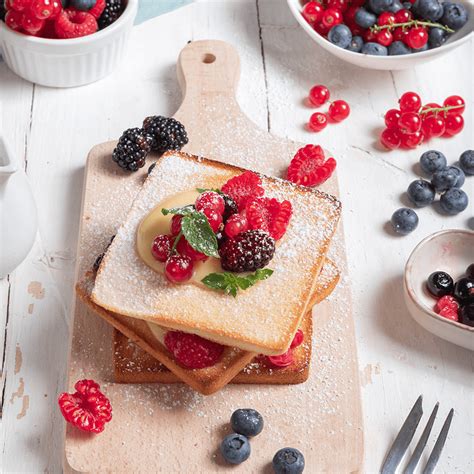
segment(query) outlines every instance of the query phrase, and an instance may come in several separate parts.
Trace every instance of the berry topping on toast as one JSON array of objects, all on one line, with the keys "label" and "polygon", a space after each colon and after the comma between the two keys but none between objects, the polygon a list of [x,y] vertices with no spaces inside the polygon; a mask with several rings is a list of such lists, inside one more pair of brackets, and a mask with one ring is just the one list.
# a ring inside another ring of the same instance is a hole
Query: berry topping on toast
[{"label": "berry topping on toast", "polygon": [[233,177],[222,186],[222,192],[229,196],[234,200],[238,207],[239,211],[243,211],[251,200],[264,195],[264,190],[262,187],[262,182],[260,177],[256,173],[249,171],[245,171],[243,174]]},{"label": "berry topping on toast", "polygon": [[248,204],[246,211],[248,223],[251,229],[255,229],[262,230],[270,234],[275,240],[279,240],[285,233],[289,223],[292,213],[292,207],[290,202],[286,200],[281,202],[274,198],[261,197],[255,199]]}]

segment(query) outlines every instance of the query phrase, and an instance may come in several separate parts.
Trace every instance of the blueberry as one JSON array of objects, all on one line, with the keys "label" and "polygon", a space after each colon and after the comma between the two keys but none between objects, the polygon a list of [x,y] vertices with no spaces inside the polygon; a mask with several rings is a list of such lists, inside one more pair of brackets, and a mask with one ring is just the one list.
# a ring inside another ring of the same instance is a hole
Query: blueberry
[{"label": "blueberry", "polygon": [[468,326],[473,327],[474,327],[474,303],[470,303],[462,306],[461,307],[459,311],[459,322]]},{"label": "blueberry", "polygon": [[351,42],[347,48],[350,51],[356,52],[360,52],[364,42],[362,37],[355,35],[357,36],[353,36]]},{"label": "blueberry", "polygon": [[434,201],[435,197],[435,191],[431,183],[422,179],[420,179],[412,182],[407,189],[407,193],[410,200],[414,205],[418,207],[422,207],[426,206],[430,204]]},{"label": "blueberry", "polygon": [[392,43],[391,43],[388,48],[388,53],[390,56],[393,55],[402,55],[409,54],[413,51],[407,46],[406,46],[404,42],[400,41],[396,41]]},{"label": "blueberry", "polygon": [[471,263],[466,270],[466,276],[470,278],[474,279],[474,263]]},{"label": "blueberry", "polygon": [[467,23],[468,19],[468,13],[464,5],[460,4],[445,2],[443,5],[443,14],[439,22],[456,31],[463,27]]},{"label": "blueberry", "polygon": [[374,14],[361,7],[357,10],[355,15],[354,18],[355,23],[359,26],[363,28],[369,28],[373,26],[376,22],[378,17]]},{"label": "blueberry", "polygon": [[465,175],[463,171],[459,167],[455,166],[450,166],[447,168],[451,170],[456,174],[457,178],[457,179],[453,187],[460,188],[464,185],[465,181]]},{"label": "blueberry", "polygon": [[400,0],[394,0],[392,4],[388,9],[387,11],[388,11],[392,13],[396,13],[404,8],[403,5]]},{"label": "blueberry", "polygon": [[412,8],[412,3],[408,1],[408,2],[406,1],[402,3],[404,9],[408,10],[409,12]]},{"label": "blueberry", "polygon": [[388,55],[388,51],[386,47],[377,43],[373,42],[368,42],[363,45],[361,51],[364,55],[365,54],[371,55],[386,56]]},{"label": "blueberry", "polygon": [[446,158],[444,154],[438,151],[434,150],[429,150],[421,155],[420,160],[420,165],[423,171],[429,175],[431,175],[437,171],[439,171],[443,169],[447,166],[447,162]]},{"label": "blueberry", "polygon": [[368,3],[373,13],[379,14],[385,11],[388,11],[389,9],[392,5],[394,1],[395,0],[368,0]]},{"label": "blueberry", "polygon": [[443,14],[443,5],[437,0],[417,0],[414,8],[418,17],[434,22],[440,19]]},{"label": "blueberry", "polygon": [[452,277],[447,273],[443,271],[436,271],[431,274],[428,278],[427,283],[427,287],[430,293],[434,296],[439,298],[446,295],[452,295],[454,290],[454,282]]},{"label": "blueberry", "polygon": [[96,3],[97,0],[71,0],[71,6],[77,10],[86,11],[90,10]]},{"label": "blueberry", "polygon": [[391,221],[394,231],[402,235],[406,235],[416,229],[419,220],[417,214],[412,209],[406,208],[399,208],[392,216]]},{"label": "blueberry", "polygon": [[459,161],[460,166],[464,173],[468,175],[474,175],[474,150],[465,150],[461,155]]},{"label": "blueberry", "polygon": [[451,188],[441,195],[440,200],[440,205],[443,210],[448,214],[453,215],[457,214],[463,211],[467,208],[468,204],[468,197],[466,193],[462,190],[457,188]]},{"label": "blueberry", "polygon": [[434,48],[439,47],[444,44],[447,40],[449,36],[447,32],[443,29],[442,28],[432,27],[433,28],[429,28],[429,38],[428,43],[430,47],[430,48]]},{"label": "blueberry", "polygon": [[273,469],[276,474],[301,474],[303,471],[305,466],[305,462],[303,454],[298,450],[294,448],[283,448],[278,451],[274,456],[272,462]]},{"label": "blueberry", "polygon": [[239,464],[245,461],[249,458],[251,451],[250,444],[248,440],[245,436],[239,434],[233,433],[224,438],[222,442],[220,447],[221,453],[224,458],[228,463],[233,464]]},{"label": "blueberry", "polygon": [[425,51],[429,49],[429,47],[428,43],[424,43],[426,44],[422,46],[423,47],[417,49],[413,49],[413,53]]},{"label": "blueberry", "polygon": [[339,24],[332,27],[328,34],[328,38],[330,42],[344,49],[350,45],[352,39],[352,35],[351,31],[347,25],[343,24]]},{"label": "blueberry", "polygon": [[437,193],[441,193],[449,189],[453,188],[458,180],[458,174],[450,168],[446,168],[435,172],[432,177],[431,182],[434,187]]},{"label": "blueberry", "polygon": [[465,277],[457,281],[454,287],[454,295],[457,300],[462,304],[474,303],[474,279],[469,278]]},{"label": "blueberry", "polygon": [[259,412],[253,409],[238,409],[232,414],[231,419],[232,430],[247,437],[252,437],[258,435],[262,431],[264,423],[263,418]]}]

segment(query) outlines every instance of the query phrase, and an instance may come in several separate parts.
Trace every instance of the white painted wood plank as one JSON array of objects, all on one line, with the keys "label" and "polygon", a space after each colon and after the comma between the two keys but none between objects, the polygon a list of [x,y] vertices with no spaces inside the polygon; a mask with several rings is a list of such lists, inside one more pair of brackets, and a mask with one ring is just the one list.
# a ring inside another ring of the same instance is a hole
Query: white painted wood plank
[{"label": "white painted wood plank", "polygon": [[[286,2],[259,1],[268,76],[271,128],[273,132],[307,142],[320,143],[333,151],[338,160],[352,288],[354,293],[365,419],[365,472],[376,472],[392,439],[413,402],[420,393],[424,393],[427,412],[438,399],[441,403],[440,418],[446,415],[449,408],[454,407],[457,413],[447,445],[439,467],[440,472],[469,472],[472,468],[470,432],[472,428],[472,370],[474,358],[472,353],[432,336],[410,319],[403,302],[401,279],[404,263],[415,244],[427,235],[440,229],[454,227],[466,228],[468,213],[450,217],[441,216],[431,208],[419,210],[420,222],[418,230],[406,238],[393,238],[384,231],[384,224],[394,210],[403,205],[399,198],[410,182],[417,177],[412,168],[421,153],[430,147],[439,148],[454,162],[462,151],[472,147],[472,113],[466,112],[466,130],[456,139],[437,139],[415,151],[383,152],[374,146],[386,110],[396,105],[397,95],[408,90],[418,90],[426,101],[441,101],[450,94],[460,94],[472,105],[472,86],[466,79],[472,70],[473,44],[468,44],[438,60],[408,71],[390,73],[360,69],[341,62],[312,43],[287,12]],[[344,123],[330,126],[319,134],[308,133],[303,127],[313,110],[304,107],[303,100],[310,87],[317,83],[329,85],[334,98],[346,99],[352,107],[351,117]],[[473,196],[472,183],[467,182],[468,193]],[[440,430],[441,421],[435,427]]]}]

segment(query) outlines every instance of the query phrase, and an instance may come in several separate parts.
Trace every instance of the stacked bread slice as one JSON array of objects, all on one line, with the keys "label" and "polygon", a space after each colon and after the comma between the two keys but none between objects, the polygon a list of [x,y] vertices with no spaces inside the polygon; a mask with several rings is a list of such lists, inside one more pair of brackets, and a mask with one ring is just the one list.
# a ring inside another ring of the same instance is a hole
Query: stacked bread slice
[{"label": "stacked bread slice", "polygon": [[[210,189],[219,188],[231,178],[242,173],[242,169],[182,153],[174,152],[163,155],[135,198],[124,222],[117,223],[118,231],[97,272],[87,271],[77,286],[78,294],[91,308],[119,331],[115,336],[115,372],[118,382],[171,382],[180,380],[204,394],[212,393],[232,381],[239,383],[298,383],[307,379],[311,346],[311,307],[328,295],[337,282],[338,269],[325,258],[340,215],[340,203],[334,198],[323,193],[294,185],[286,181],[262,176],[262,184],[267,196],[292,202],[293,215],[285,235],[279,242],[269,267],[273,270],[272,276],[233,297],[196,284],[172,284],[161,274],[153,270],[141,259],[136,250],[137,229],[145,217],[157,206],[172,196],[200,188]],[[164,345],[162,335],[170,329],[190,333],[226,346],[222,356],[215,365],[201,369],[187,369],[178,363]],[[304,332],[304,343],[295,350],[294,365],[284,368],[272,367],[267,358],[287,351],[299,327]],[[135,348],[130,341],[148,354]]]}]

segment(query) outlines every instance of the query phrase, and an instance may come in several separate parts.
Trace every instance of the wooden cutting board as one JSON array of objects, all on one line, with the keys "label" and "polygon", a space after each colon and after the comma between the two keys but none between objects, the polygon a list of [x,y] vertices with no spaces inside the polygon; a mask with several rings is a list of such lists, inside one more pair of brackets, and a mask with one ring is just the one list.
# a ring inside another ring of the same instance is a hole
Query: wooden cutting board
[{"label": "wooden cutting board", "polygon": [[[208,473],[229,471],[218,452],[219,444],[224,435],[230,432],[229,421],[231,413],[238,407],[251,407],[260,411],[266,420],[263,433],[251,441],[252,454],[249,460],[231,471],[236,472],[272,472],[271,461],[275,451],[288,445],[300,449],[305,455],[307,472],[355,472],[361,469],[363,454],[363,435],[359,379],[350,291],[346,275],[346,260],[341,224],[329,254],[342,271],[342,280],[332,296],[314,310],[314,349],[310,378],[306,383],[294,386],[228,386],[214,395],[204,397],[184,385],[123,385],[112,383],[112,328],[88,310],[80,301],[76,301],[69,368],[69,388],[72,392],[75,380],[87,377],[97,380],[111,400],[114,418],[101,435],[87,435],[67,425],[65,445],[65,470],[85,472],[153,472]],[[185,46],[178,59],[178,78],[185,98],[175,117],[185,124],[190,140],[185,151],[276,176],[283,176],[290,160],[301,144],[276,137],[258,128],[242,113],[235,99],[240,73],[239,56],[233,47],[221,41],[197,41]],[[144,180],[146,169],[131,175],[124,173],[113,164],[111,158],[114,141],[93,147],[86,166],[78,261],[78,276],[90,267],[124,218],[133,198]],[[337,180],[335,174],[322,188],[329,193],[338,195]]]}]

